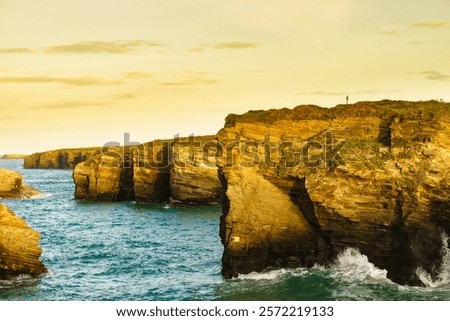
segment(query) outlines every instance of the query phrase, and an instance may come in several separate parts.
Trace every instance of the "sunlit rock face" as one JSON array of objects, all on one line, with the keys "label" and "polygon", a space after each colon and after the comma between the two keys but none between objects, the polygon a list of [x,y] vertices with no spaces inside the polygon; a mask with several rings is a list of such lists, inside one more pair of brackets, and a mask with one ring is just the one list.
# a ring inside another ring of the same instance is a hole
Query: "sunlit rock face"
[{"label": "sunlit rock face", "polygon": [[349,247],[356,248],[377,266],[387,270],[390,279],[403,284],[421,284],[415,273],[419,266],[432,275],[438,271],[442,260],[443,233],[450,233],[450,165],[450,105],[436,101],[424,102],[383,101],[341,105],[331,109],[314,106],[300,106],[292,110],[252,111],[240,116],[228,115],[225,127],[218,134],[219,143],[223,146],[224,154],[218,159],[219,171],[223,189],[223,211],[220,232],[224,246],[223,273],[225,277],[267,269],[331,264],[338,253]]},{"label": "sunlit rock face", "polygon": [[0,203],[0,278],[8,277],[12,275],[21,274],[27,274],[37,276],[47,271],[44,265],[39,259],[42,251],[39,245],[40,234],[30,228],[24,220],[18,217],[9,209],[4,205]]},{"label": "sunlit rock face", "polygon": [[42,193],[36,189],[32,187],[25,185],[21,174],[15,171],[6,169],[0,169],[0,199],[26,199],[37,196],[41,195]]}]

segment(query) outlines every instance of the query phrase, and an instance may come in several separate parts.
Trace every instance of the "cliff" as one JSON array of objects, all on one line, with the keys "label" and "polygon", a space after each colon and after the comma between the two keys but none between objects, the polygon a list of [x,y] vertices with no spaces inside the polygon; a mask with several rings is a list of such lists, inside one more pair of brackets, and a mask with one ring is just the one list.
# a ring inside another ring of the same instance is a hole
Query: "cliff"
[{"label": "cliff", "polygon": [[63,149],[43,152],[39,153],[35,153],[24,157],[24,168],[29,169],[73,169],[77,164],[90,158],[100,153],[102,148],[79,148],[77,149]]},{"label": "cliff", "polygon": [[[122,156],[119,148],[114,148],[104,154],[98,154],[76,165],[73,173],[73,177],[75,185],[75,198],[90,201],[125,201],[134,199],[134,192],[132,180],[132,172],[131,165],[127,158]],[[128,151],[123,155],[130,155]]]},{"label": "cliff", "polygon": [[23,159],[27,156],[23,154],[5,154],[0,157],[0,159],[5,160],[22,159]]},{"label": "cliff", "polygon": [[436,275],[442,261],[442,248],[447,246],[443,233],[450,235],[450,168],[448,161],[450,154],[450,104],[433,101],[425,102],[383,101],[342,105],[328,109],[310,105],[287,109],[249,112],[243,115],[231,115],[227,117],[225,127],[217,134],[224,154],[217,158],[223,190],[223,214],[221,218],[220,234],[224,248],[222,274],[228,278],[243,273],[281,267],[310,267],[317,263],[326,266],[332,262],[337,254],[348,247],[358,248],[372,263],[388,271],[388,278],[402,284],[421,284],[414,271],[420,266],[432,275]]},{"label": "cliff", "polygon": [[40,234],[29,227],[24,220],[16,216],[12,211],[2,204],[0,204],[0,278],[23,273],[37,276],[47,271],[44,265],[39,259],[42,252],[39,243]]},{"label": "cliff", "polygon": [[24,199],[29,198],[40,195],[42,193],[34,188],[24,184],[22,175],[16,171],[4,169],[0,169],[0,199]]},{"label": "cliff", "polygon": [[217,169],[215,163],[215,152],[207,167],[204,161],[204,148],[213,148],[217,143],[212,135],[168,140],[158,140],[143,144],[139,146],[122,148],[109,148],[102,153],[80,163],[75,167],[73,175],[75,186],[75,198],[93,201],[120,201],[133,200],[146,203],[155,203],[170,202],[174,205],[208,205],[219,204],[221,191],[221,185],[217,175]]}]

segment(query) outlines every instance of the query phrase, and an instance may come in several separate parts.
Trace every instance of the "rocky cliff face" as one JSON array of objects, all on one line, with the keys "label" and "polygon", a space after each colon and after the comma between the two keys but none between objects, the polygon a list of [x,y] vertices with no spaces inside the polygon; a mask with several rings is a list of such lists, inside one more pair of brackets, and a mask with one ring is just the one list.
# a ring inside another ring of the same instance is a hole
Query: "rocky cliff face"
[{"label": "rocky cliff face", "polygon": [[24,220],[18,217],[4,205],[0,203],[0,277],[8,276],[12,274],[20,274],[24,273],[36,276],[46,272],[46,268],[39,259],[42,252],[39,243],[40,234],[29,227]]},{"label": "rocky cliff face", "polygon": [[0,199],[24,199],[29,198],[40,195],[42,193],[34,188],[24,184],[22,175],[16,171],[4,169],[0,169]]},{"label": "rocky cliff face", "polygon": [[78,149],[65,149],[50,151],[40,153],[36,153],[24,157],[24,168],[29,169],[73,169],[77,164],[90,158],[96,155],[101,153],[101,148],[82,148]]},{"label": "rocky cliff face", "polygon": [[109,153],[105,154],[100,154],[96,155],[84,162],[79,163],[76,167],[73,173],[73,177],[75,184],[75,198],[90,201],[121,201],[132,200],[134,196],[134,191],[132,181],[132,169],[129,168],[130,164],[126,161],[122,162],[122,158],[116,156],[116,153]]},{"label": "rocky cliff face", "polygon": [[201,136],[196,138],[191,137],[177,141],[172,146],[172,160],[170,166],[170,184],[172,201],[193,205],[217,205],[220,203],[221,189],[221,185],[217,174],[216,159],[218,144],[214,136]]},{"label": "rocky cliff face", "polygon": [[124,149],[110,149],[106,152],[95,156],[79,164],[75,167],[73,176],[76,187],[75,196],[78,199],[101,201],[134,200],[140,202],[153,203],[170,202],[174,205],[191,205],[218,204],[220,199],[221,185],[217,175],[217,169],[215,163],[215,151],[207,167],[203,161],[203,145],[212,150],[217,143],[212,136],[203,136],[170,140],[157,140],[135,147]]},{"label": "rocky cliff face", "polygon": [[224,246],[223,263],[223,276],[228,277],[269,268],[311,266],[316,263],[324,265],[331,263],[336,255],[347,247],[358,248],[372,263],[388,271],[388,277],[399,283],[420,284],[415,272],[419,266],[432,275],[436,275],[442,261],[442,247],[447,245],[442,233],[450,234],[450,168],[448,161],[450,154],[450,104],[435,102],[401,102],[383,101],[361,103],[327,109],[314,106],[300,106],[294,109],[250,112],[241,116],[230,115],[218,136],[224,153],[218,160],[220,176],[224,192],[223,211],[220,232]]},{"label": "rocky cliff face", "polygon": [[18,154],[5,154],[0,157],[0,159],[5,160],[14,160],[23,159],[28,155]]}]

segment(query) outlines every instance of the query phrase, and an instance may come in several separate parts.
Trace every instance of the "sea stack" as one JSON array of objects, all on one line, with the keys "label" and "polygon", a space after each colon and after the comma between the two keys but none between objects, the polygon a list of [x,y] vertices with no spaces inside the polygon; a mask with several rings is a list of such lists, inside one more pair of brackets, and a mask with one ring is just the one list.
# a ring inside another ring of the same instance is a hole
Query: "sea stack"
[{"label": "sea stack", "polygon": [[0,199],[25,199],[40,195],[42,193],[34,188],[24,184],[22,175],[16,171],[5,169],[0,169]]}]

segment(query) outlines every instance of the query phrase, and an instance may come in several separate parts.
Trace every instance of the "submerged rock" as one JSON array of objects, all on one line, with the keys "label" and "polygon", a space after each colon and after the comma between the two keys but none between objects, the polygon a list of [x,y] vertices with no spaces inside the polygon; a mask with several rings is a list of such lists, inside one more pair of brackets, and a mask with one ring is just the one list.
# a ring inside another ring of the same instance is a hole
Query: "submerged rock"
[{"label": "submerged rock", "polygon": [[23,178],[21,174],[15,171],[6,169],[0,169],[0,199],[25,199],[42,194],[41,192],[34,188],[26,185],[24,185]]},{"label": "submerged rock", "polygon": [[220,158],[220,173],[224,195],[220,232],[224,248],[222,273],[226,277],[273,268],[311,266],[316,263],[326,265],[332,263],[337,254],[350,247],[357,249],[379,268],[386,269],[391,280],[404,284],[422,284],[415,273],[419,266],[434,276],[442,263],[443,232],[450,235],[450,110],[450,104],[435,102],[404,102],[383,101],[361,103],[327,109],[314,106],[300,106],[294,109],[250,112],[241,116],[231,115],[218,136],[224,150],[230,151]]},{"label": "submerged rock", "polygon": [[18,217],[9,209],[4,205],[0,203],[0,278],[18,274],[28,274],[33,276],[37,276],[47,271],[44,265],[39,259],[42,251],[39,245],[40,234],[30,228],[24,220]]}]

